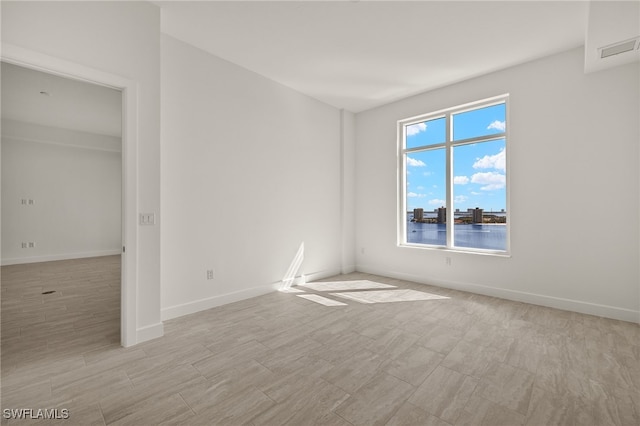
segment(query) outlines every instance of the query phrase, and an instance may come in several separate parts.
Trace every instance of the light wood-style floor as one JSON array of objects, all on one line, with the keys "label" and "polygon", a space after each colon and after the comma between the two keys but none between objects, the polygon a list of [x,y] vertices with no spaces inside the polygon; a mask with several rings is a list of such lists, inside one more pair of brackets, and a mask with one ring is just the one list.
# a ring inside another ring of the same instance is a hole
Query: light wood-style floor
[{"label": "light wood-style floor", "polygon": [[[119,347],[119,256],[91,259],[2,267],[2,408],[68,408],[71,419],[57,423],[85,425],[119,424],[294,425],[636,425],[640,424],[640,329],[638,325],[358,273],[322,281],[364,281],[393,285],[392,290],[412,290],[446,298],[386,303],[366,303],[330,294],[342,291],[298,288],[345,304],[327,307],[293,293],[277,292],[165,322],[165,337],[125,349]],[[24,424],[3,418],[3,424]],[[49,289],[57,293],[41,295]]]}]

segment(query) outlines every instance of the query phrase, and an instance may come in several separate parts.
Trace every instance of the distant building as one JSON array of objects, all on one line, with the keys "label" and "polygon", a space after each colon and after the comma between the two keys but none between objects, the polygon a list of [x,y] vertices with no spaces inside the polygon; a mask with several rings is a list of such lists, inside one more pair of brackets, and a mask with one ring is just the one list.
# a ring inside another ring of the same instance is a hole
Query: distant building
[{"label": "distant building", "polygon": [[437,223],[442,224],[446,223],[446,208],[444,207],[442,207],[437,209]]},{"label": "distant building", "polygon": [[423,208],[414,208],[413,215],[414,220],[417,221],[422,221],[424,218],[424,212]]},{"label": "distant building", "polygon": [[483,223],[483,209],[477,208],[473,209],[470,209],[472,214],[472,222],[475,223]]}]

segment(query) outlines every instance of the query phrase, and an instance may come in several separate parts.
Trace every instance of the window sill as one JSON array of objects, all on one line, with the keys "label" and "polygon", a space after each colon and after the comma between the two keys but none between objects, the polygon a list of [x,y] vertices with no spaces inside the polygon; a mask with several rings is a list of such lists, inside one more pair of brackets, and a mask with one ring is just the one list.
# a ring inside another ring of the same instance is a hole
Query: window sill
[{"label": "window sill", "polygon": [[403,249],[415,249],[422,250],[446,252],[451,253],[461,253],[485,256],[489,256],[507,258],[513,257],[509,251],[502,251],[478,249],[464,248],[465,247],[457,248],[452,248],[440,246],[433,246],[422,244],[400,243],[396,246]]}]

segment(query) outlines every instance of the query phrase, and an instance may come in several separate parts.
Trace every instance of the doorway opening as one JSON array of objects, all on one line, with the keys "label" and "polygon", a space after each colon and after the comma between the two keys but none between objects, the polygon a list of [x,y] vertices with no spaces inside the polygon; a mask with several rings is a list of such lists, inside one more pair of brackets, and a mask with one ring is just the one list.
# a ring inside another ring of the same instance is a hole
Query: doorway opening
[{"label": "doorway opening", "polygon": [[[15,46],[3,44],[1,63],[26,68],[32,71],[40,71],[52,76],[64,78],[73,82],[87,84],[117,92],[120,98],[120,150],[117,154],[120,161],[120,224],[119,243],[103,251],[99,249],[92,254],[105,255],[94,258],[114,256],[121,259],[117,262],[119,279],[120,344],[126,347],[138,343],[136,322],[137,302],[137,205],[137,82],[125,78]],[[94,151],[113,153],[113,144],[108,139],[92,140]],[[37,241],[27,241],[27,252],[31,247],[33,253],[45,246],[40,246]],[[25,195],[26,206],[38,206],[36,198]],[[56,96],[45,89],[38,91],[38,95],[46,98]],[[61,292],[46,294],[39,297],[58,297]],[[41,129],[27,127],[36,135]],[[9,255],[3,251],[2,255],[3,263]],[[41,219],[36,226],[41,227],[46,225]],[[22,197],[18,200],[22,207]],[[33,242],[33,247],[28,246]],[[53,290],[47,289],[41,292]]]},{"label": "doorway opening", "polygon": [[1,320],[3,332],[15,337],[3,341],[5,363],[19,365],[30,357],[22,349],[36,341],[47,344],[31,355],[48,358],[75,351],[82,353],[120,343],[122,215],[122,93],[118,90],[70,79],[3,62],[1,66],[2,94],[2,311]]}]

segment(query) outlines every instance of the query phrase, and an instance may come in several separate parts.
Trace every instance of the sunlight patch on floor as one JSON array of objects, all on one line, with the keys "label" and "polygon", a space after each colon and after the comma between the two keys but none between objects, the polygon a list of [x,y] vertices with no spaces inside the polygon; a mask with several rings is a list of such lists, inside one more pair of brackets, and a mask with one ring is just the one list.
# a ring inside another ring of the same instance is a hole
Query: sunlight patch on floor
[{"label": "sunlight patch on floor", "polygon": [[299,295],[297,296],[326,306],[347,306],[347,304],[334,300],[322,296],[311,294],[307,294],[303,295]]},{"label": "sunlight patch on floor", "polygon": [[352,292],[330,293],[330,295],[348,299],[363,303],[388,303],[395,302],[418,301],[444,299],[449,299],[449,297],[441,296],[414,290],[406,289],[408,290],[390,290],[372,291]]},{"label": "sunlight patch on floor", "polygon": [[360,290],[384,288],[396,288],[396,286],[374,282],[366,280],[357,280],[353,281],[341,281],[323,282],[305,283],[299,285],[315,291],[331,291],[354,290]]}]

